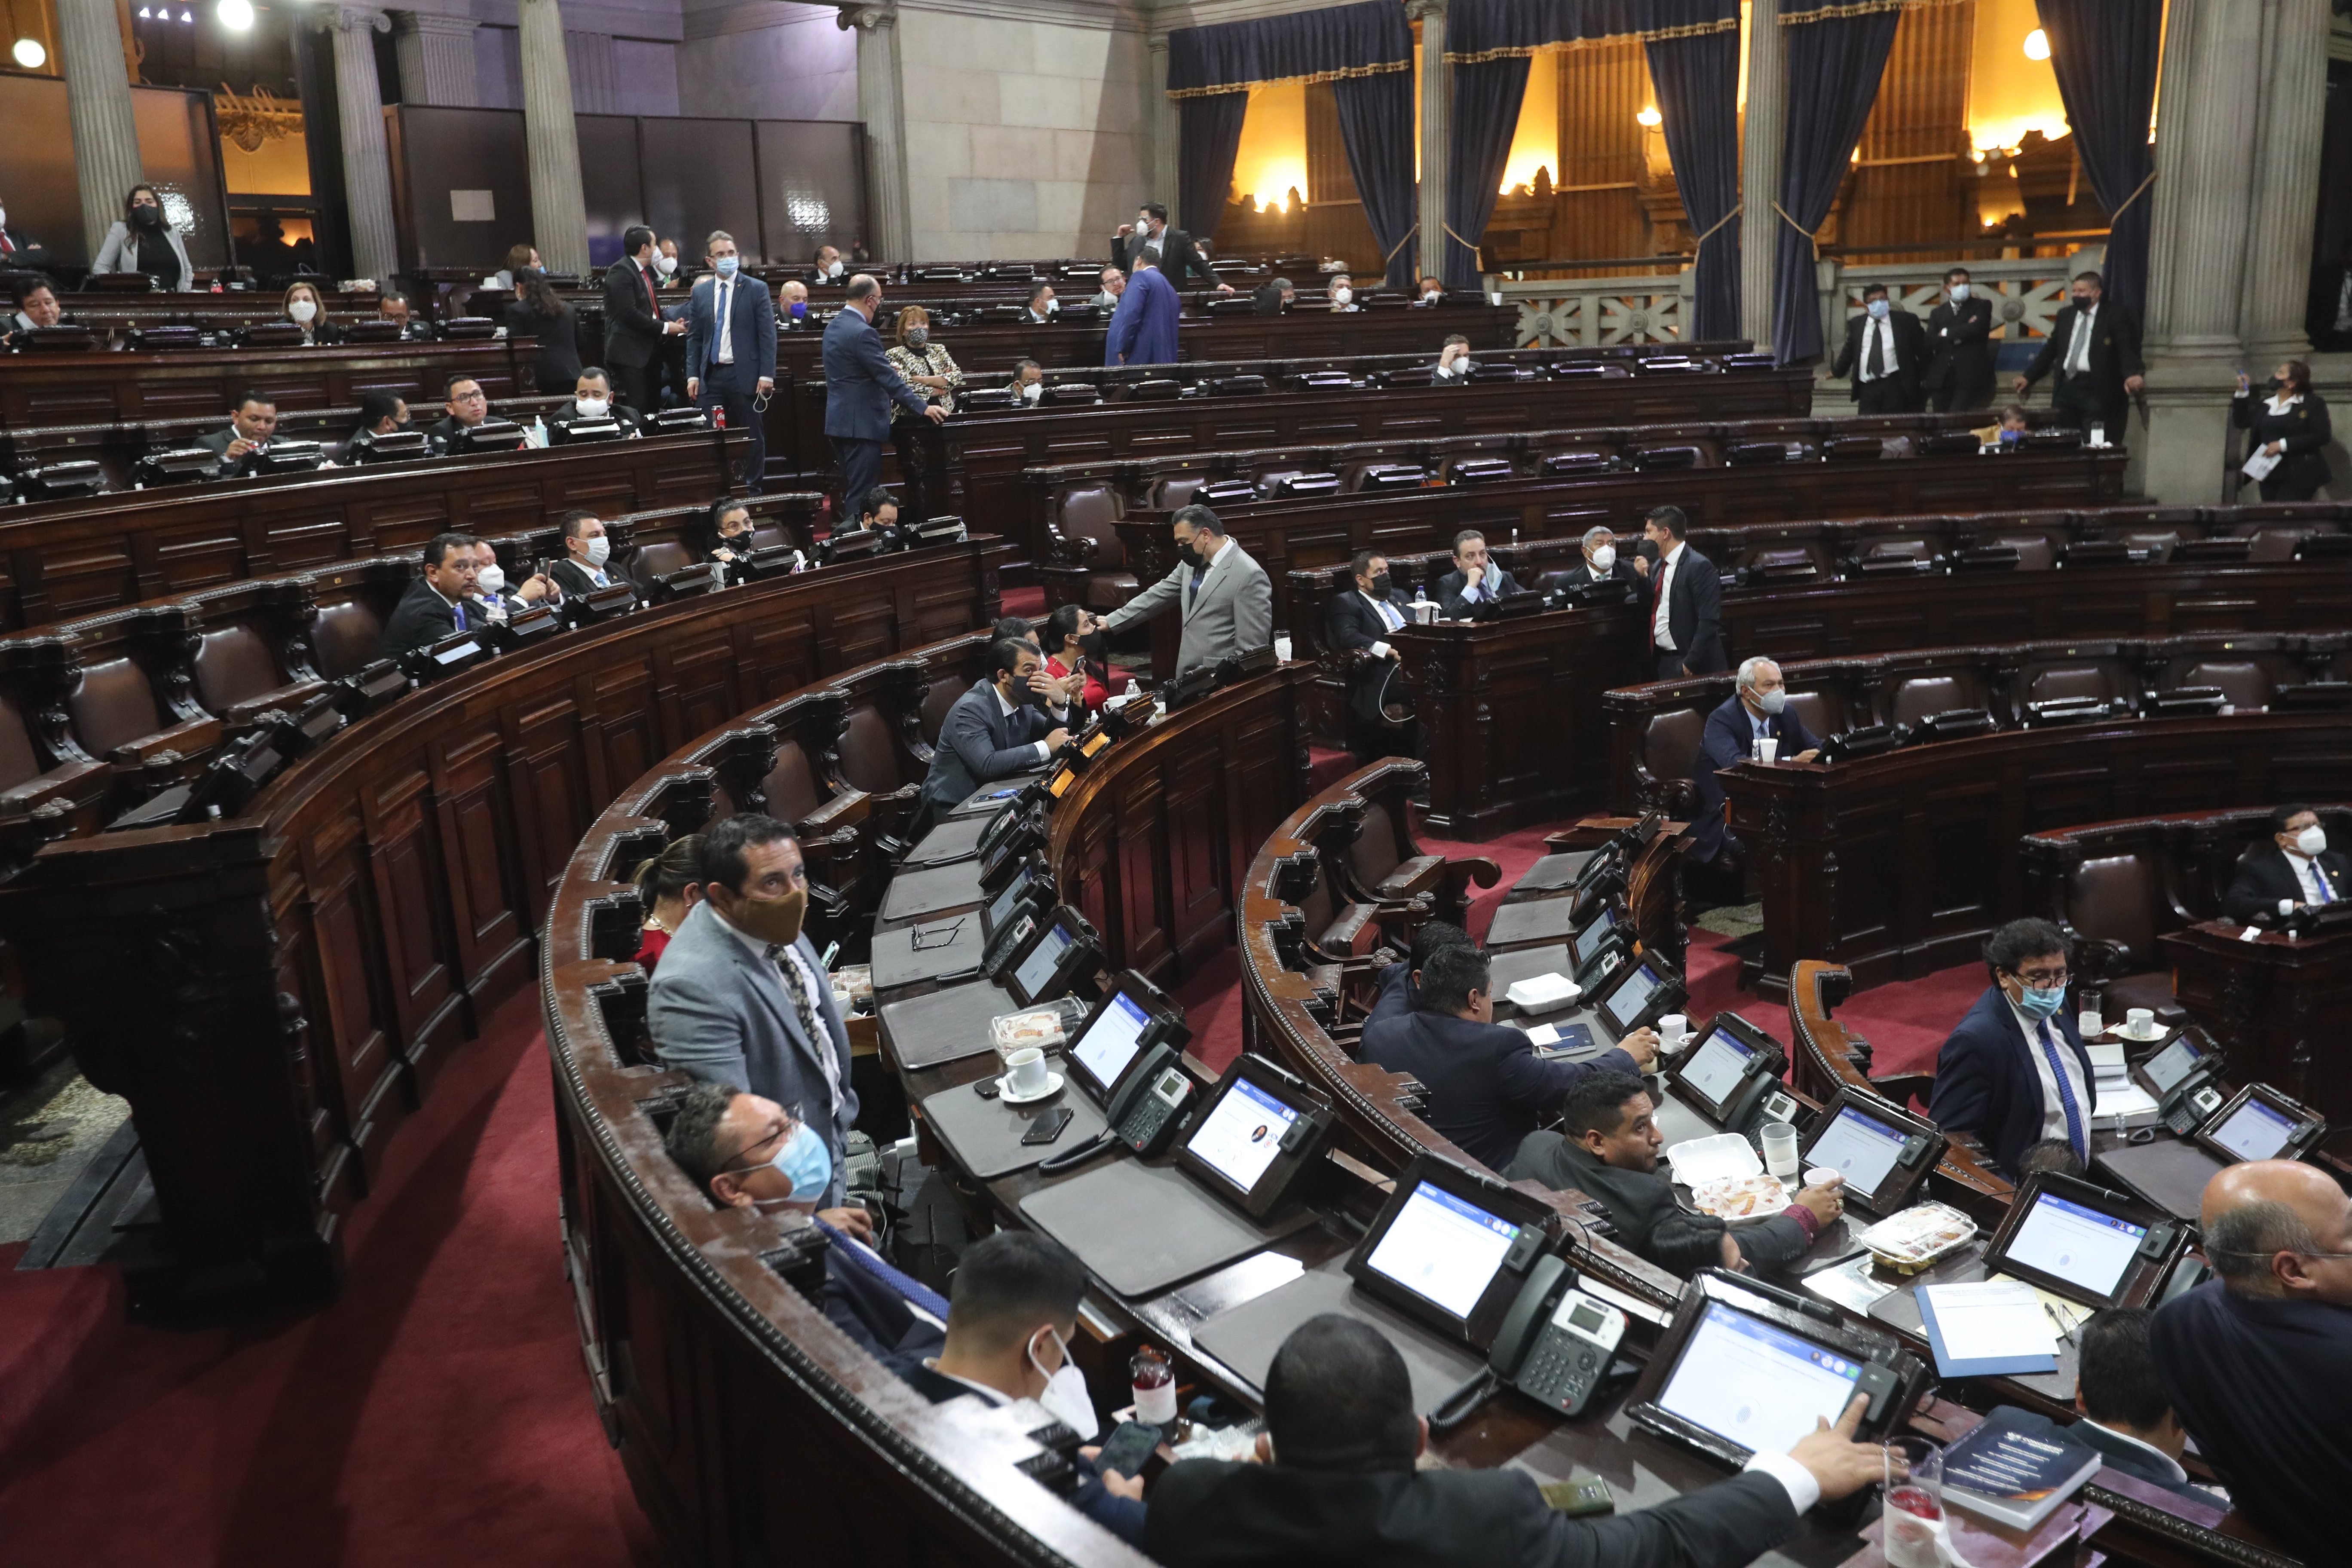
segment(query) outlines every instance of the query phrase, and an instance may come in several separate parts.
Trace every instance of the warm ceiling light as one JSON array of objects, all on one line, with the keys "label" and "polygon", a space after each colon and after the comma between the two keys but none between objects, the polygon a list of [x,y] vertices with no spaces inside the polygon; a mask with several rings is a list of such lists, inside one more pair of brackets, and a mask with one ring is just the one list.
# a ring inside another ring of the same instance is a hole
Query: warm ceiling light
[{"label": "warm ceiling light", "polygon": [[2023,41],[2023,52],[2029,59],[2039,61],[2050,59],[2051,51],[2045,30],[2037,27],[2029,33]]},{"label": "warm ceiling light", "polygon": [[13,58],[17,65],[28,70],[40,69],[47,62],[47,53],[43,45],[32,37],[19,38],[13,47]]},{"label": "warm ceiling light", "polygon": [[1654,106],[1645,106],[1636,115],[1637,122],[1645,127],[1654,128],[1662,124],[1662,117],[1658,110]]},{"label": "warm ceiling light", "polygon": [[152,19],[151,8],[142,6],[138,14],[139,19]]},{"label": "warm ceiling light", "polygon": [[192,11],[184,10],[180,19],[185,24],[193,24],[194,20]]},{"label": "warm ceiling light", "polygon": [[238,31],[251,30],[255,22],[255,13],[250,0],[220,0],[216,13],[217,19],[226,28]]}]

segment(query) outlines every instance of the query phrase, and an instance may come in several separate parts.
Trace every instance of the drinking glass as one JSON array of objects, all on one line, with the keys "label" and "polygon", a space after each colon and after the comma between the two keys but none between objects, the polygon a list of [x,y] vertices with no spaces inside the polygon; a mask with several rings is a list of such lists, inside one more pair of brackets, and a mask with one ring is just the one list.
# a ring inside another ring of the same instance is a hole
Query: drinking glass
[{"label": "drinking glass", "polygon": [[1941,1560],[1938,1540],[1944,1531],[1947,1516],[1941,1495],[1943,1451],[1939,1445],[1924,1437],[1898,1436],[1886,1441],[1883,1548],[1888,1568],[1937,1568]]},{"label": "drinking glass", "polygon": [[1797,1131],[1792,1125],[1783,1122],[1768,1122],[1762,1127],[1760,1139],[1765,1163],[1769,1173],[1787,1184],[1794,1185],[1800,1171]]}]

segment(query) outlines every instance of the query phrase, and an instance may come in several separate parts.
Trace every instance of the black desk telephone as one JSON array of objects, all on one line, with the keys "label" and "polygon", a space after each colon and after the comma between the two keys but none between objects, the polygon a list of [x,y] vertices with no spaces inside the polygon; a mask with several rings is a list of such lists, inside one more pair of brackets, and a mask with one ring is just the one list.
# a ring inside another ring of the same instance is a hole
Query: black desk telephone
[{"label": "black desk telephone", "polygon": [[1627,1322],[1622,1310],[1578,1289],[1576,1272],[1559,1256],[1545,1256],[1536,1260],[1492,1343],[1487,1369],[1457,1390],[1429,1415],[1432,1426],[1442,1429],[1460,1423],[1495,1388],[1507,1382],[1560,1415],[1580,1415],[1608,1373]]},{"label": "black desk telephone", "polygon": [[1155,1045],[1123,1078],[1106,1108],[1107,1130],[1087,1142],[1055,1155],[1038,1165],[1039,1173],[1050,1175],[1070,1169],[1103,1150],[1122,1143],[1147,1159],[1163,1152],[1180,1130],[1197,1096],[1197,1086],[1183,1064],[1178,1045],[1164,1042]]},{"label": "black desk telephone", "polygon": [[2158,1118],[2170,1131],[2182,1138],[2191,1137],[2223,1107],[2225,1098],[2214,1081],[2216,1075],[2210,1063],[2202,1061],[2160,1099],[2158,1106]]}]

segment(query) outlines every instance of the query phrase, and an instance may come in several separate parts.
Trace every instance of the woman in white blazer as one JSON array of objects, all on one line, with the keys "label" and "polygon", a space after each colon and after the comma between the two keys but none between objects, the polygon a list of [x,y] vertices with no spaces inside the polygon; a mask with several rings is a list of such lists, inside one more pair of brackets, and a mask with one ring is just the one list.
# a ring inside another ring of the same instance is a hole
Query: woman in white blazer
[{"label": "woman in white blazer", "polygon": [[143,271],[159,279],[161,287],[169,290],[194,291],[198,286],[180,232],[169,223],[154,187],[142,184],[132,187],[125,199],[125,218],[113,224],[91,268],[93,274]]}]

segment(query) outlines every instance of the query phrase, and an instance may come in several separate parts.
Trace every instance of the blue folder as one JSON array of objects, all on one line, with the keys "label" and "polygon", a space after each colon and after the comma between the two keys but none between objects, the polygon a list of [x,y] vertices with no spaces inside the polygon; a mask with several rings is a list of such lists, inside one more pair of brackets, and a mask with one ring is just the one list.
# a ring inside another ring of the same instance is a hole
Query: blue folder
[{"label": "blue folder", "polygon": [[1923,1288],[1915,1288],[1913,1293],[1936,1361],[1938,1375],[1945,1378],[2025,1373],[2049,1373],[2056,1372],[2058,1364],[2056,1355],[2021,1355],[1956,1360],[1948,1353],[1935,1314],[1932,1296]]}]

